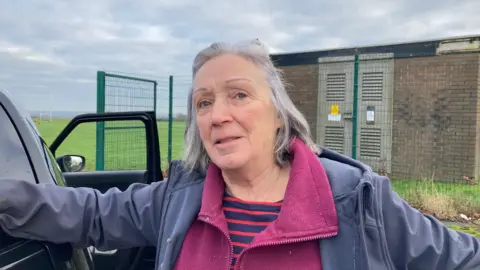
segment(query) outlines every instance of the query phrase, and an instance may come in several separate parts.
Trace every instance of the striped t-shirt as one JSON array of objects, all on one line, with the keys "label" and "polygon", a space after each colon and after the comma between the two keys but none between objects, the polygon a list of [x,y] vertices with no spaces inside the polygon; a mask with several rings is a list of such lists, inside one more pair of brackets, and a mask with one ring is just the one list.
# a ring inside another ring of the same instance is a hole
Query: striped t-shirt
[{"label": "striped t-shirt", "polygon": [[245,247],[247,247],[256,235],[262,231],[273,221],[277,218],[283,202],[268,203],[244,201],[225,194],[223,202],[223,207],[227,222],[231,240],[233,245],[233,252],[232,269],[235,265],[238,257]]}]

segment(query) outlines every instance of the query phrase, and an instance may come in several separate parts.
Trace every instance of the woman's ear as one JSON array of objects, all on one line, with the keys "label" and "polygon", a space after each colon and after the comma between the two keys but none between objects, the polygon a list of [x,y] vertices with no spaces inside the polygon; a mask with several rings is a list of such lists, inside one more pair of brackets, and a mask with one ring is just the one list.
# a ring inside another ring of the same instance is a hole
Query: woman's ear
[{"label": "woman's ear", "polygon": [[281,129],[279,128],[283,127],[284,123],[283,119],[279,113],[277,113],[276,121],[276,125],[277,129]]},{"label": "woman's ear", "polygon": [[283,121],[280,120],[277,124],[277,129],[280,129],[284,126]]}]

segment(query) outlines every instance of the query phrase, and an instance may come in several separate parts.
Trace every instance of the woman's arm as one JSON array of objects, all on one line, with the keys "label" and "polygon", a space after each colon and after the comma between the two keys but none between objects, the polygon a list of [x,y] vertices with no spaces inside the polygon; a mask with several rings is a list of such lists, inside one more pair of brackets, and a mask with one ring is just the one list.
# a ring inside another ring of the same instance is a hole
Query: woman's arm
[{"label": "woman's arm", "polygon": [[410,206],[391,189],[390,182],[386,177],[376,176],[373,180],[376,193],[377,202],[374,204],[382,210],[378,212],[383,227],[389,255],[396,269],[429,270],[480,269],[480,241],[469,234],[459,232],[449,229],[436,219],[430,216],[423,214]]},{"label": "woman's arm", "polygon": [[96,190],[88,188],[71,188],[52,185],[41,185],[15,180],[0,180],[0,228],[11,236],[58,243],[71,243],[76,247],[94,246],[100,250],[106,250],[126,248],[141,246],[156,245],[159,217],[156,217],[160,214],[166,187],[166,181],[154,183],[150,185],[140,184],[132,184],[124,193],[114,187],[103,194]]}]

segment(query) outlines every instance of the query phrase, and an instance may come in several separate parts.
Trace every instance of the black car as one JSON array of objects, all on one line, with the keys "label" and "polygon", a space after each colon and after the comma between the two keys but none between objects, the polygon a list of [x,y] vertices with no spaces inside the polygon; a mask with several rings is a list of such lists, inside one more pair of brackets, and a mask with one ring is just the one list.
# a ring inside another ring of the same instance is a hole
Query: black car
[{"label": "black car", "polygon": [[[73,118],[50,146],[46,144],[39,133],[35,123],[27,112],[14,103],[8,92],[0,90],[0,189],[2,180],[6,178],[24,180],[39,184],[51,184],[74,187],[90,187],[104,192],[110,188],[115,187],[124,190],[131,184],[136,182],[149,183],[163,180],[160,165],[160,158],[158,134],[156,120],[154,112],[123,112],[96,114],[83,114]],[[57,244],[14,238],[0,230],[0,270],[23,270],[34,269],[45,270],[62,269],[89,270],[93,269],[110,270],[121,270],[154,269],[155,247],[138,248],[123,250],[99,251],[92,247],[81,249],[75,249],[69,244]],[[85,123],[98,122],[122,121],[133,120],[143,123],[147,153],[145,169],[129,170],[82,171],[85,166],[86,158],[75,153],[55,157],[55,152],[76,127]]]}]

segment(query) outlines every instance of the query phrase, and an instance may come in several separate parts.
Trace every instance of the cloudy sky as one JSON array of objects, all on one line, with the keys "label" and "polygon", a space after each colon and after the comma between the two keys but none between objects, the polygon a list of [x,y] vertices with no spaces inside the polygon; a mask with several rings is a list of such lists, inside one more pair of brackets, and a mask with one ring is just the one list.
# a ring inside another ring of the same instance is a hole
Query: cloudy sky
[{"label": "cloudy sky", "polygon": [[66,1],[44,0],[22,0],[18,1],[0,1],[0,87],[12,93],[21,104],[30,110],[50,110],[95,111],[96,71],[101,70],[135,74],[159,80],[159,110],[166,109],[168,78],[170,74],[175,75],[176,107],[184,107],[185,99],[183,94],[189,83],[190,64],[194,55],[198,50],[215,41],[232,41],[258,38],[268,45],[273,52],[283,52],[326,49],[340,47],[403,42],[466,35],[480,35],[480,0],[338,0],[334,1],[312,0],[249,0],[239,1],[205,0],[201,1],[187,0],[78,0]]}]

